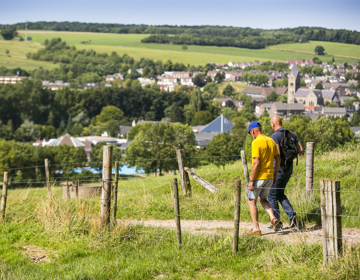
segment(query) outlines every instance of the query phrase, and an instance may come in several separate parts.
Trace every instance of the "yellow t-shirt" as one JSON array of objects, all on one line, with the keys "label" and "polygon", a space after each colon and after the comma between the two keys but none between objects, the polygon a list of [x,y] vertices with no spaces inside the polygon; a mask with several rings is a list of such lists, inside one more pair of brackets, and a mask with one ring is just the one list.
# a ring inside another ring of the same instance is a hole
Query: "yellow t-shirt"
[{"label": "yellow t-shirt", "polygon": [[254,158],[260,158],[260,163],[257,172],[253,180],[258,180],[273,179],[273,169],[274,157],[279,154],[276,144],[273,139],[261,134],[252,142],[252,161],[254,164]]}]

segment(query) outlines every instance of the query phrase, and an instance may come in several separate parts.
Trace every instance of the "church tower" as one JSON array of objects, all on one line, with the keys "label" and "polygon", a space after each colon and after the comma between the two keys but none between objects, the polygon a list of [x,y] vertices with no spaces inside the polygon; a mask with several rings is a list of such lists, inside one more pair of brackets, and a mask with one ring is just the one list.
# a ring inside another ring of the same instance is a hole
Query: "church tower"
[{"label": "church tower", "polygon": [[296,92],[300,87],[300,78],[297,67],[296,61],[294,58],[294,63],[292,69],[288,78],[288,103],[295,103],[294,99],[294,95]]}]

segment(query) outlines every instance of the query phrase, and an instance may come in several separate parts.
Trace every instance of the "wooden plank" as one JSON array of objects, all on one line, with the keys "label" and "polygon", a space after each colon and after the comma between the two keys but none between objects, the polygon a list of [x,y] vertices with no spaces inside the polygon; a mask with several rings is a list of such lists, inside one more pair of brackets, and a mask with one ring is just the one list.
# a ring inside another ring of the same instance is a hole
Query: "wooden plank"
[{"label": "wooden plank", "polygon": [[173,180],[173,184],[174,202],[174,206],[175,218],[177,233],[177,243],[180,248],[182,242],[181,239],[181,233],[180,214],[179,200],[178,189],[178,183],[176,178],[174,178]]},{"label": "wooden plank", "polygon": [[321,206],[321,219],[322,223],[323,243],[323,263],[325,266],[328,262],[327,255],[327,251],[326,226],[326,201],[325,188],[326,182],[325,180],[321,180],[320,182],[320,186]]},{"label": "wooden plank", "polygon": [[342,236],[341,211],[340,190],[340,181],[332,181],[333,196],[334,210],[334,216],[335,214],[334,221],[334,233],[335,253],[335,259],[338,259],[340,254],[341,254],[342,248]]},{"label": "wooden plank", "polygon": [[186,167],[184,167],[184,170],[196,181],[201,185],[207,189],[211,192],[214,193],[218,191],[218,189],[216,188],[208,182],[194,172],[190,169]]},{"label": "wooden plank", "polygon": [[176,153],[178,162],[179,172],[180,176],[181,184],[183,195],[190,196],[191,196],[191,185],[190,181],[189,176],[185,171],[184,173],[184,168],[186,164],[185,155],[185,151],[183,150],[176,150]]},{"label": "wooden plank", "polygon": [[113,211],[112,216],[113,224],[116,225],[116,220],[117,204],[118,186],[118,173],[119,169],[118,165],[118,161],[116,161],[115,164],[115,178],[113,194]]},{"label": "wooden plank", "polygon": [[246,155],[244,150],[241,150],[241,156],[243,169],[245,178],[245,183],[247,188],[249,181],[249,173],[247,164]]},{"label": "wooden plank", "polygon": [[4,178],[2,190],[1,205],[0,212],[1,210],[1,220],[4,221],[5,219],[6,208],[7,196],[8,178],[8,172],[4,172]]},{"label": "wooden plank", "polygon": [[46,181],[48,194],[50,194],[50,177],[49,168],[48,159],[45,159],[44,161],[45,167]]},{"label": "wooden plank", "polygon": [[235,207],[234,214],[234,229],[233,244],[232,253],[235,254],[238,252],[239,229],[240,217],[240,212],[241,192],[241,181],[240,179],[236,179],[235,182],[235,202],[234,209]]},{"label": "wooden plank", "polygon": [[328,180],[326,182],[326,218],[327,238],[327,244],[328,262],[329,262],[334,258],[335,254],[334,230],[334,213],[333,200],[332,185],[332,181]]},{"label": "wooden plank", "polygon": [[306,147],[306,191],[308,195],[311,195],[313,192],[313,175],[314,151],[314,142],[307,142]]},{"label": "wooden plank", "polygon": [[101,226],[104,227],[108,226],[110,223],[110,217],[111,199],[111,195],[112,165],[112,152],[113,148],[111,145],[107,145],[103,147],[103,165],[102,182],[103,180],[102,186],[101,213]]}]

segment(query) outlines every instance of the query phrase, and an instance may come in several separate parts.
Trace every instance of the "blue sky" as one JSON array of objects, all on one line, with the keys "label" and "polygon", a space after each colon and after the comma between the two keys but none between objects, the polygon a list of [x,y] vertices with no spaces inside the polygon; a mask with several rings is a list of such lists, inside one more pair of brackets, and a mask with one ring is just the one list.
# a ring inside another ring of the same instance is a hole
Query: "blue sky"
[{"label": "blue sky", "polygon": [[344,0],[340,1],[330,0],[308,0],[296,1],[274,0],[191,0],[173,1],[153,0],[103,1],[85,0],[64,0],[60,1],[38,0],[18,0],[14,1],[0,0],[0,24],[9,24],[27,21],[68,21],[113,23],[163,25],[161,24],[180,25],[223,25],[270,29],[303,26],[318,26],[336,29],[360,30],[360,21],[359,17],[360,5],[360,0]]}]

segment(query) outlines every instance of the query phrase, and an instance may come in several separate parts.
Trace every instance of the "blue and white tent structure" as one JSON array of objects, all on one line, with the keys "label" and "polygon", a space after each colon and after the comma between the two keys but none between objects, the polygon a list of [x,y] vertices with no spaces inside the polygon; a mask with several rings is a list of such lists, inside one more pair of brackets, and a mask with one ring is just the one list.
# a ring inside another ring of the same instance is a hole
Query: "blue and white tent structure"
[{"label": "blue and white tent structure", "polygon": [[207,125],[199,131],[200,133],[205,132],[218,132],[222,133],[228,131],[230,134],[234,125],[232,122],[223,115],[220,115],[220,116]]}]

